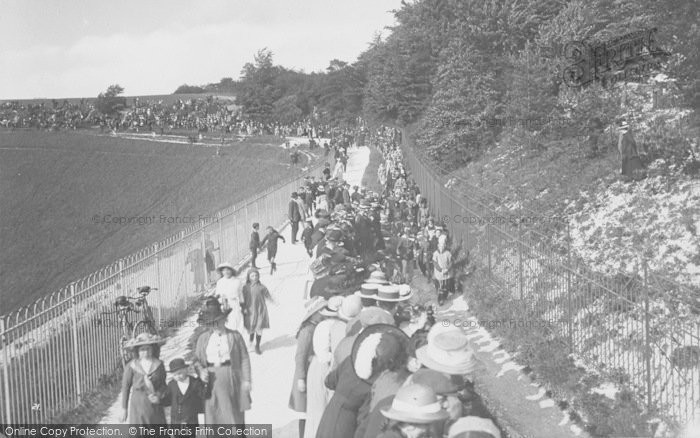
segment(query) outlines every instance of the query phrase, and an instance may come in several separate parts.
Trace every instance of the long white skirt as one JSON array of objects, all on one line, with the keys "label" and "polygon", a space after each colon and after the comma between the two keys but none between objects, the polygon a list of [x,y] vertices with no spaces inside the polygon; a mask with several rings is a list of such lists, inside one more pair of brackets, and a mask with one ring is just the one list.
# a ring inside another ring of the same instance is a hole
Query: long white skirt
[{"label": "long white skirt", "polygon": [[314,356],[309,366],[306,383],[307,395],[306,424],[305,425],[304,438],[316,438],[317,430],[326,407],[330,399],[330,393],[325,384],[326,377],[330,370],[329,365],[319,360]]},{"label": "long white skirt", "polygon": [[239,300],[229,300],[229,304],[232,309],[227,318],[225,326],[230,329],[238,331],[240,333],[244,333],[244,325],[243,316],[241,312],[240,304]]}]

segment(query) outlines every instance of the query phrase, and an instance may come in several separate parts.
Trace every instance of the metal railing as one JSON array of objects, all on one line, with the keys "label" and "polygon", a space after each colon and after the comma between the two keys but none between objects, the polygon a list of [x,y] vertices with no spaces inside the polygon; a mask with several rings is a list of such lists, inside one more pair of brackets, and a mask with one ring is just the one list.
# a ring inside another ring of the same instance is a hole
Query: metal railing
[{"label": "metal railing", "polygon": [[616,380],[636,394],[639,403],[649,412],[663,416],[674,423],[683,424],[700,414],[700,310],[687,299],[694,294],[689,289],[649,271],[643,258],[626,262],[636,264],[635,273],[606,274],[593,271],[571,251],[567,229],[563,230],[565,242],[558,244],[547,238],[568,225],[563,221],[554,221],[545,228],[528,226],[519,220],[504,219],[504,208],[496,208],[486,192],[459,193],[446,187],[446,181],[412,145],[407,133],[403,131],[401,147],[407,166],[421,191],[428,199],[432,216],[444,219],[454,242],[462,242],[462,249],[469,252],[471,259],[504,294],[506,302],[498,304],[510,307],[525,319],[551,321],[553,329],[552,337],[568,346],[569,352],[600,371],[625,376]]},{"label": "metal railing", "polygon": [[239,262],[249,256],[249,241],[252,222],[259,222],[263,228],[268,224],[277,227],[285,225],[289,194],[303,184],[303,177],[309,175],[320,176],[321,160],[304,173],[285,181],[187,228],[179,233],[120,260],[27,306],[0,317],[0,423],[28,424],[45,423],[79,405],[87,394],[105,383],[121,363],[119,352],[120,327],[116,319],[105,318],[100,312],[110,310],[117,295],[132,295],[137,287],[147,285],[159,288],[147,298],[160,329],[177,327],[185,323],[185,316],[211,281],[205,260],[205,253],[213,254],[216,263],[223,261]]}]

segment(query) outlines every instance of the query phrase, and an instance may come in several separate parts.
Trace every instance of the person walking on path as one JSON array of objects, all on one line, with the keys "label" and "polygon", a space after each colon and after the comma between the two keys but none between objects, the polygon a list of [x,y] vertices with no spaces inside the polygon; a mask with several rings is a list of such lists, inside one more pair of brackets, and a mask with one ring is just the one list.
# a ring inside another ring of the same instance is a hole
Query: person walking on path
[{"label": "person walking on path", "polygon": [[438,294],[438,305],[443,305],[447,297],[447,293],[452,290],[453,275],[452,270],[452,253],[446,248],[447,236],[441,235],[438,241],[438,249],[433,253],[434,277],[435,287]]},{"label": "person walking on path", "polygon": [[618,143],[618,149],[621,162],[621,173],[624,177],[636,179],[639,179],[643,172],[643,166],[635,140],[631,130],[627,122],[623,121],[620,127],[620,133]]},{"label": "person walking on path", "polygon": [[261,243],[259,233],[259,223],[256,222],[252,224],[253,232],[252,230],[249,246],[251,253],[251,267],[257,269],[256,262],[258,252],[261,246]]},{"label": "person walking on path", "polygon": [[291,224],[291,243],[295,244],[297,240],[297,235],[300,222],[302,218],[298,202],[297,203],[298,195],[295,191],[291,195],[291,199],[289,203],[288,210],[288,218]]},{"label": "person walking on path", "polygon": [[243,326],[243,321],[242,308],[241,304],[242,300],[241,290],[242,288],[241,281],[236,277],[237,273],[230,263],[222,263],[216,269],[222,277],[217,281],[214,294],[226,310],[231,309],[226,322],[226,327],[231,330],[242,332]]},{"label": "person walking on path", "polygon": [[255,339],[255,350],[257,354],[262,354],[260,344],[263,330],[269,328],[269,316],[266,301],[273,301],[270,293],[266,286],[260,283],[260,276],[259,271],[255,269],[250,269],[247,275],[246,284],[243,288],[243,301],[245,309],[244,319],[246,328],[249,333],[249,339],[252,346],[253,339]]},{"label": "person walking on path", "polygon": [[[173,379],[168,383],[166,392],[161,402],[163,406],[171,406],[171,419],[170,424],[175,425],[181,425],[198,426],[198,415],[204,412],[204,403],[207,391],[207,384],[199,378],[188,375],[189,367],[182,358],[176,358],[171,361],[169,365],[169,373],[173,374]],[[206,371],[202,369],[201,376],[202,380],[208,378]]]},{"label": "person walking on path", "polygon": [[[310,303],[306,314],[302,320],[301,324],[296,336],[297,342],[295,357],[295,368],[289,402],[289,408],[297,412],[306,414],[307,408],[307,378],[309,366],[313,355],[313,348],[312,341],[314,332],[318,324],[326,318],[320,311],[325,308],[327,303],[325,299],[320,297]],[[306,419],[301,418],[298,425],[300,438],[304,438]]]},{"label": "person walking on path", "polygon": [[166,342],[161,337],[147,333],[142,333],[128,343],[126,348],[136,355],[125,367],[122,382],[122,423],[128,420],[131,425],[165,424],[165,415],[164,410],[160,403],[166,388],[166,374],[164,365],[159,358],[159,347]]},{"label": "person walking on path", "polygon": [[285,238],[278,233],[273,227],[269,226],[267,228],[267,234],[261,243],[261,245],[267,244],[267,256],[270,263],[270,275],[272,275],[276,270],[275,258],[277,253],[278,246],[278,239],[281,239],[285,244],[286,242]]},{"label": "person walking on path", "polygon": [[206,369],[206,374],[202,380],[209,383],[210,391],[210,396],[206,399],[204,408],[206,424],[230,424],[243,425],[245,421],[244,411],[251,408],[251,368],[247,349],[242,335],[238,332],[226,328],[225,324],[229,311],[222,311],[220,304],[215,300],[207,301],[207,306],[202,315],[202,325],[206,328],[196,339],[194,352],[198,366]]},{"label": "person walking on path", "polygon": [[302,231],[301,239],[309,256],[309,257],[313,257],[313,241],[312,236],[314,232],[314,229],[312,221],[310,218],[307,218],[305,222],[305,227],[303,233]]}]

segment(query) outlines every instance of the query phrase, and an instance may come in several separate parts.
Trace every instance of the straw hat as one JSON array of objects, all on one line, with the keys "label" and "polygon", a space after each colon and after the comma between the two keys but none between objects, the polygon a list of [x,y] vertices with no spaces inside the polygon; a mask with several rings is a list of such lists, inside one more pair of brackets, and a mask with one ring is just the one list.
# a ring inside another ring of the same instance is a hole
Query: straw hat
[{"label": "straw hat", "polygon": [[458,419],[449,429],[448,438],[468,438],[475,435],[470,434],[470,432],[481,432],[480,436],[486,434],[494,438],[501,438],[500,432],[495,424],[490,419],[473,416],[467,416]]},{"label": "straw hat", "polygon": [[356,295],[350,295],[342,298],[342,303],[337,313],[340,318],[346,321],[348,321],[357,316],[361,311],[363,307],[362,306],[361,298]]},{"label": "straw hat", "polygon": [[228,262],[224,262],[220,264],[219,264],[216,269],[220,274],[222,273],[222,269],[227,268],[231,270],[234,274],[234,276],[236,272],[234,267]]},{"label": "straw hat", "polygon": [[361,298],[372,299],[376,299],[378,289],[380,285],[376,283],[365,283],[361,285],[360,290],[354,293]]},{"label": "straw hat", "polygon": [[427,386],[419,384],[412,384],[401,388],[396,394],[393,401],[390,409],[382,409],[381,412],[386,418],[402,422],[410,423],[425,424],[445,420],[449,417],[448,413],[442,408],[433,389]]},{"label": "straw hat", "polygon": [[420,348],[416,352],[416,357],[422,364],[431,369],[451,375],[463,375],[471,373],[476,369],[477,363],[472,351],[468,346],[468,338],[460,328],[452,325],[446,327],[436,324],[430,330],[428,334],[428,344]]},{"label": "straw hat", "polygon": [[444,395],[453,394],[461,390],[463,387],[454,382],[452,379],[443,373],[427,368],[421,368],[414,373],[411,378],[413,383],[418,384],[422,384],[431,388],[439,395]]},{"label": "straw hat", "polygon": [[318,296],[311,300],[306,304],[307,311],[305,315],[302,319],[302,324],[310,318],[314,314],[320,310],[326,307],[327,303],[326,299],[320,296]]},{"label": "straw hat", "polygon": [[384,285],[379,287],[377,296],[375,299],[379,301],[392,302],[398,302],[408,300],[412,295],[409,285],[402,285],[390,284],[388,285]]},{"label": "straw hat", "polygon": [[141,333],[135,338],[127,342],[124,348],[134,348],[147,345],[163,345],[166,341],[162,338],[160,336],[149,333]]},{"label": "straw hat", "polygon": [[389,282],[386,277],[386,276],[383,271],[379,270],[375,271],[373,271],[370,275],[370,276],[366,282],[367,283],[373,283],[378,284],[385,285],[389,284]]},{"label": "straw hat", "polygon": [[337,316],[343,301],[343,297],[336,295],[329,298],[327,303],[325,307],[318,312],[322,315],[332,317]]},{"label": "straw hat", "polygon": [[387,311],[375,306],[367,307],[361,310],[360,314],[358,316],[359,321],[363,327],[368,327],[373,325],[380,324],[394,325],[395,321],[394,317]]}]

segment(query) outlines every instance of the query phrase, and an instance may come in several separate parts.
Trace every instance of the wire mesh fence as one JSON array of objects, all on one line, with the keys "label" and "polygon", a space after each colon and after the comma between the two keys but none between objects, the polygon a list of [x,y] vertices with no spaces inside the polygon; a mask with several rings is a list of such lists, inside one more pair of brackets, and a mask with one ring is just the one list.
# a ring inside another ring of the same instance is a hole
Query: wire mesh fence
[{"label": "wire mesh fence", "polygon": [[618,383],[630,389],[648,412],[660,415],[677,424],[682,424],[700,415],[700,313],[696,292],[648,270],[640,254],[635,273],[602,273],[594,271],[575,255],[568,238],[552,239],[555,234],[568,233],[568,225],[563,217],[537,221],[537,213],[517,206],[513,213],[499,205],[487,191],[465,184],[458,193],[450,188],[455,181],[446,181],[435,167],[412,147],[404,131],[401,145],[408,170],[422,192],[428,198],[432,216],[446,224],[454,242],[461,242],[471,259],[504,294],[504,302],[498,304],[517,310],[523,319],[548,321],[552,328],[551,339],[565,342],[570,353],[598,371],[616,375]]},{"label": "wire mesh fence", "polygon": [[278,227],[285,224],[289,195],[304,183],[304,176],[320,176],[321,162],[301,175],[283,182],[199,222],[164,240],[122,259],[27,306],[0,317],[0,423],[29,424],[45,423],[80,404],[85,395],[105,383],[121,364],[120,347],[121,329],[116,316],[102,314],[113,309],[113,303],[119,295],[133,295],[137,287],[148,285],[159,289],[147,296],[158,329],[176,328],[186,322],[185,315],[198,301],[209,284],[216,279],[206,261],[207,256],[216,264],[222,261],[242,261],[248,256],[250,231],[253,222]]}]

